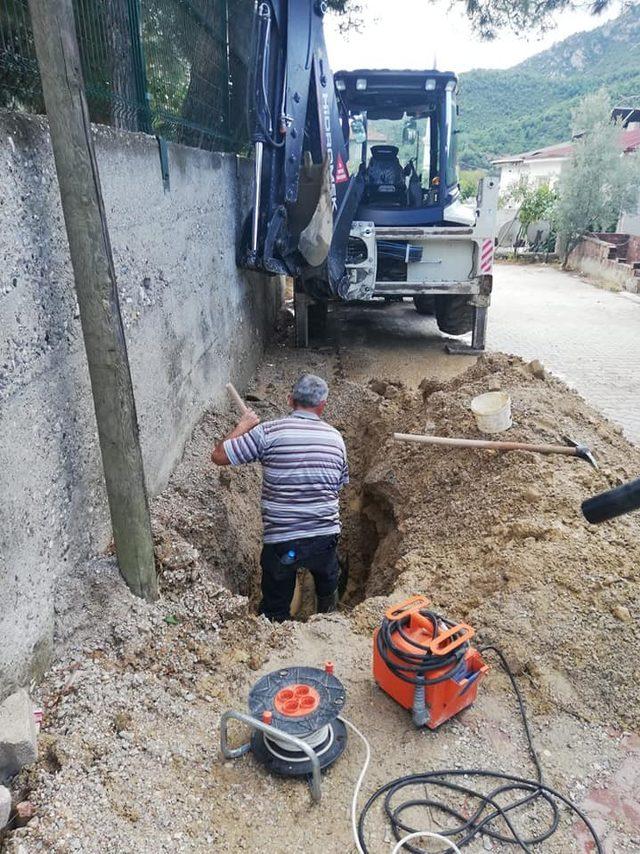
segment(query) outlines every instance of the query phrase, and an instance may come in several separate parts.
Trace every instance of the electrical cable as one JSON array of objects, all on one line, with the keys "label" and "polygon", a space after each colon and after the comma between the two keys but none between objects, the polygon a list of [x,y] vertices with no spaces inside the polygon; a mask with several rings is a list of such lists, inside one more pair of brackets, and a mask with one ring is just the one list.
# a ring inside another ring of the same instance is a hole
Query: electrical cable
[{"label": "electrical cable", "polygon": [[362,732],[353,724],[343,716],[339,716],[338,719],[359,736],[365,747],[365,761],[355,785],[352,801],[351,814],[352,829],[355,843],[358,850],[359,854],[365,854],[360,844],[358,833],[357,814],[357,803],[361,787],[369,765],[371,756],[371,751],[369,742]]},{"label": "electrical cable", "polygon": [[391,853],[392,854],[398,854],[407,842],[412,839],[420,837],[426,837],[435,839],[439,841],[446,842],[454,854],[461,854],[460,849],[452,841],[438,833],[427,831],[417,831],[399,840]]},{"label": "electrical cable", "polygon": [[[298,762],[308,762],[308,757],[302,753],[298,756],[293,756],[291,742],[285,738],[280,738],[264,735],[264,741],[265,747],[276,757],[293,763]],[[322,727],[322,728],[308,736],[298,736],[303,741],[315,750],[316,753],[319,757],[323,755],[332,747],[334,740],[334,734],[333,729],[329,723]],[[278,749],[288,752],[284,756]]]},{"label": "electrical cable", "polygon": [[[428,833],[412,827],[401,820],[402,813],[413,807],[423,807],[433,809],[459,822],[455,827],[443,830],[444,840],[449,847],[441,854],[454,854],[480,836],[508,844],[516,845],[527,854],[533,854],[531,847],[547,840],[555,833],[560,823],[559,800],[585,825],[594,843],[597,854],[605,854],[603,845],[588,817],[564,795],[544,782],[541,765],[533,742],[523,698],[512,672],[502,652],[492,645],[480,649],[481,653],[495,653],[512,685],[517,701],[530,755],[536,770],[536,780],[487,769],[452,769],[405,775],[389,782],[377,789],[367,801],[361,812],[354,831],[359,854],[370,854],[365,841],[365,822],[372,807],[384,796],[384,809],[398,844],[394,850],[394,854],[404,848],[414,854],[423,854],[422,850],[407,844],[408,840]],[[514,826],[508,814],[540,799],[544,802],[550,815],[546,828],[526,839]],[[430,786],[438,790],[461,793],[466,799],[480,802],[471,816],[466,816],[441,795],[411,798],[394,805],[394,798],[410,786]],[[494,780],[499,783],[487,793],[455,781],[456,778],[477,778]],[[364,773],[360,773],[352,804],[352,825],[358,797]],[[509,831],[509,835],[497,829],[494,823],[501,818]],[[495,799],[506,794],[515,798],[505,805]],[[411,682],[420,676],[403,676],[398,672],[399,677]],[[343,721],[358,733],[366,745],[366,740],[351,723]],[[363,770],[366,774],[370,754],[369,750]],[[454,843],[450,838],[462,836]],[[402,832],[409,834],[403,839]]]},{"label": "electrical cable", "polygon": [[[434,655],[428,645],[419,644],[403,630],[410,620],[410,614],[396,619],[383,618],[376,642],[379,655],[391,672],[403,681],[415,685],[431,686],[450,679],[464,658],[470,643],[466,641],[444,655]],[[453,628],[456,624],[425,608],[420,610],[419,614],[430,622],[432,627],[432,639],[437,638],[443,626],[447,629]],[[397,633],[407,643],[416,649],[415,653],[407,652],[404,647],[399,647],[394,643],[393,636]],[[465,632],[462,626],[459,632],[454,633],[447,641],[451,645]],[[438,677],[429,678],[427,674],[433,670],[443,671]]]},{"label": "electrical cable", "polygon": [[[371,753],[370,745],[367,739],[361,731],[352,723],[342,716],[337,717],[360,738],[365,747],[365,760],[358,778],[355,785],[352,799],[351,812],[351,817],[353,836],[359,854],[366,854],[366,850],[362,846],[358,831],[357,808],[357,803],[362,784],[370,763]],[[445,842],[451,847],[454,854],[460,854],[459,850],[453,842],[442,835],[433,833],[429,831],[418,831],[404,838],[394,847],[392,854],[398,854],[398,853],[406,840],[420,836],[429,836]]]}]

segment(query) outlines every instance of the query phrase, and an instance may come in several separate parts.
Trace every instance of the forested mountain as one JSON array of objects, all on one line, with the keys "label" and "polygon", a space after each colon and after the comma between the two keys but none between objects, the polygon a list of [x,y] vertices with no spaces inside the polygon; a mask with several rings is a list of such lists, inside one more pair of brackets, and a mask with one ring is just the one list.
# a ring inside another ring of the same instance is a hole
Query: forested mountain
[{"label": "forested mountain", "polygon": [[487,166],[492,157],[516,153],[556,143],[570,138],[571,107],[585,94],[603,87],[607,89],[615,103],[625,105],[632,101],[640,106],[640,5],[634,5],[618,18],[592,31],[577,34],[516,66],[505,70],[474,70],[460,75],[460,163],[465,168]]}]

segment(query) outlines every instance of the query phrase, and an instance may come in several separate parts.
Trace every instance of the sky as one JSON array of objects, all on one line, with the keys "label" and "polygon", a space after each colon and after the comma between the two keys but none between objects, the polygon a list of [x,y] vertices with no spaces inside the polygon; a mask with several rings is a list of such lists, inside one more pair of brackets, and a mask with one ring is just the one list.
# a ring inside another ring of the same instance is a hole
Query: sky
[{"label": "sky", "polygon": [[435,59],[438,70],[449,70],[459,73],[475,68],[506,68],[516,64],[575,33],[594,28],[620,13],[619,6],[603,16],[595,17],[584,11],[565,11],[556,16],[556,28],[541,36],[530,34],[519,36],[507,33],[493,42],[482,42],[473,32],[459,3],[455,3],[453,10],[448,0],[364,0],[368,18],[362,32],[344,35],[339,32],[335,15],[328,15],[325,21],[325,33],[332,70],[362,68],[433,68]]}]

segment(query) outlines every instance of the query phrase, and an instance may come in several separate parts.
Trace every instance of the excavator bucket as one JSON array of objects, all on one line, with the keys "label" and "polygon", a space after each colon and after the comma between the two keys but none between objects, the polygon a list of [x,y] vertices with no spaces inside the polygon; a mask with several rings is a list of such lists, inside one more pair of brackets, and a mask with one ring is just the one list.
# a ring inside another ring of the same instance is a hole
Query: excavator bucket
[{"label": "excavator bucket", "polygon": [[341,115],[331,70],[328,64],[322,21],[327,5],[319,0],[262,0],[256,6],[256,26],[248,96],[251,139],[254,146],[254,205],[243,227],[238,252],[239,265],[296,278],[307,294],[315,299],[328,299],[345,292],[348,286],[346,255],[352,221],[364,187],[364,178],[348,173],[348,126]]},{"label": "excavator bucket", "polygon": [[331,245],[334,224],[331,191],[331,174],[329,161],[326,157],[321,165],[312,164],[309,169],[305,168],[302,173],[297,208],[306,206],[307,211],[311,208],[310,202],[315,201],[315,207],[306,227],[300,233],[298,248],[308,264],[314,267],[319,267],[326,259]]}]

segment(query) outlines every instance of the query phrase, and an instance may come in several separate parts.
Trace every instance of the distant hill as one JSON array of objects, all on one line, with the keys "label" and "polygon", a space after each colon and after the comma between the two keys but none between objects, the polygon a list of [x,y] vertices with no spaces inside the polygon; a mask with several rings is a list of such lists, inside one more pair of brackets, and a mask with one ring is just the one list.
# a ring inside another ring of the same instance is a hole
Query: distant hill
[{"label": "distant hill", "polygon": [[618,18],[594,30],[577,34],[516,66],[505,70],[474,70],[460,75],[460,133],[459,141],[460,161],[463,168],[486,167],[493,157],[517,153],[563,141],[570,137],[571,109],[584,94],[605,87],[615,103],[640,102],[640,5],[634,5]]}]

